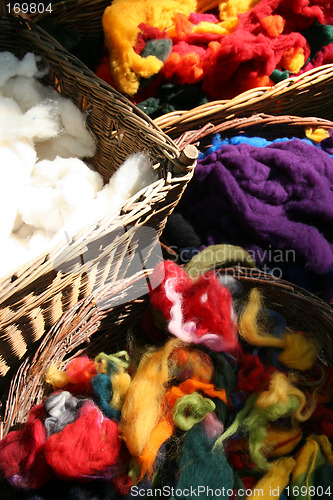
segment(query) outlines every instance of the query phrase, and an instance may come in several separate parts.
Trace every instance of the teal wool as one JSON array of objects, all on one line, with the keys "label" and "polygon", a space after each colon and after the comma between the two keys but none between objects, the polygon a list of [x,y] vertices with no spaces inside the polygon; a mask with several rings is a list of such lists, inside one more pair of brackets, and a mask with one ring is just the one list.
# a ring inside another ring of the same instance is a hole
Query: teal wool
[{"label": "teal wool", "polygon": [[328,45],[333,42],[333,25],[323,25],[316,20],[308,29],[303,31],[302,34],[307,40],[311,48],[311,52],[310,59],[312,59],[323,47]]},{"label": "teal wool", "polygon": [[[226,457],[220,449],[212,450],[214,440],[208,438],[205,433],[202,424],[199,423],[186,433],[180,460],[179,465],[179,478],[175,490],[175,496],[171,500],[179,499],[198,498],[202,500],[216,498],[223,498],[228,499],[232,492],[234,485],[234,479],[232,469],[228,463]],[[186,493],[193,491],[197,493],[192,495]]]},{"label": "teal wool", "polygon": [[112,397],[113,393],[111,379],[110,375],[100,373],[93,378],[91,382],[97,405],[108,418],[116,420],[120,420],[120,412],[112,407],[111,407],[109,403]]},{"label": "teal wool", "polygon": [[291,73],[291,72],[286,70],[282,71],[277,69],[275,69],[270,76],[270,78],[275,84],[286,79],[290,77]]},{"label": "teal wool", "polygon": [[314,483],[316,490],[317,495],[312,498],[326,500],[333,498],[333,466],[329,464],[323,464],[315,469],[313,473],[314,475]]}]

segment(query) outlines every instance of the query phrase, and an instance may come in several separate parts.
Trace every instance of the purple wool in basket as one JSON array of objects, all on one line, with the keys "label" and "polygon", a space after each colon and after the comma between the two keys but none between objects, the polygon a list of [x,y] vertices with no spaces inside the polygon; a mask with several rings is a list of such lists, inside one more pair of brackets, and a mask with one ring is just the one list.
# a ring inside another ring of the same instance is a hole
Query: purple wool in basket
[{"label": "purple wool in basket", "polygon": [[[270,245],[276,249],[284,250],[293,249],[295,256],[305,264],[306,269],[318,274],[325,274],[333,267],[333,159],[323,150],[297,139],[293,140],[273,143],[265,147],[256,147],[245,143],[236,145],[225,145],[198,162],[193,179],[189,184],[180,205],[181,213],[192,223],[206,245],[212,245],[225,242],[239,244],[252,253],[257,262],[264,262],[261,253]],[[331,138],[331,143],[326,145],[328,150],[333,143]]]}]

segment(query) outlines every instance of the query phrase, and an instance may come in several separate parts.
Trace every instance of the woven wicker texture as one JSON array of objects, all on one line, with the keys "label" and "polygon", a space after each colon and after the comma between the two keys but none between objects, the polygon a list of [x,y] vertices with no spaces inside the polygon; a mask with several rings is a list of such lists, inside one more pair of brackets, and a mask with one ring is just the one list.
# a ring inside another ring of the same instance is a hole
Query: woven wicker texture
[{"label": "woven wicker texture", "polygon": [[160,179],[130,199],[123,208],[119,219],[115,221],[110,217],[76,235],[73,240],[56,248],[19,269],[15,273],[0,280],[0,379],[16,367],[29,348],[78,300],[89,295],[94,288],[125,276],[134,253],[137,242],[137,228],[145,223],[161,234],[167,217],[175,206],[192,174],[193,166],[183,166],[179,159],[179,150],[171,140],[158,129],[146,115],[131,105],[127,99],[100,80],[78,60],[67,52],[52,38],[29,21],[12,17],[0,19],[0,50],[9,50],[19,57],[30,51],[42,56],[41,65],[49,68],[45,83],[50,84],[63,95],[71,99],[87,115],[86,124],[97,140],[97,152],[91,162],[106,182],[130,152],[148,150],[152,161],[157,167]]},{"label": "woven wicker texture", "polygon": [[73,28],[82,36],[95,36],[103,31],[102,24],[102,15],[106,7],[111,4],[110,0],[66,0],[52,5],[52,12],[45,11],[41,13],[30,14],[30,18],[37,24],[42,21],[46,22],[54,27],[62,26],[61,27],[69,30]]},{"label": "woven wicker texture", "polygon": [[[209,119],[210,123],[217,124],[224,120],[248,116],[257,113],[267,113],[275,115],[315,116],[332,120],[333,116],[333,90],[333,64],[327,64],[304,73],[300,76],[288,78],[271,87],[265,87],[255,88],[245,92],[230,100],[214,101],[192,109],[188,111],[177,111],[163,115],[154,121],[173,138],[177,138],[180,133],[200,127]],[[102,30],[101,18],[105,8],[112,2],[103,0],[66,0],[53,6],[52,14],[46,13],[31,16],[35,22],[46,21],[53,27],[63,27],[67,29],[74,29],[82,35],[98,35]]]},{"label": "woven wicker texture", "polygon": [[289,78],[271,87],[256,88],[245,92],[232,99],[210,102],[187,111],[177,111],[169,113],[155,119],[156,124],[173,138],[178,137],[180,133],[191,130],[201,128],[203,124],[208,122],[217,125],[223,121],[243,117],[248,117],[254,114],[265,113],[273,115],[293,115],[302,117],[315,116],[331,120],[333,119],[333,63],[309,71],[298,77]]}]

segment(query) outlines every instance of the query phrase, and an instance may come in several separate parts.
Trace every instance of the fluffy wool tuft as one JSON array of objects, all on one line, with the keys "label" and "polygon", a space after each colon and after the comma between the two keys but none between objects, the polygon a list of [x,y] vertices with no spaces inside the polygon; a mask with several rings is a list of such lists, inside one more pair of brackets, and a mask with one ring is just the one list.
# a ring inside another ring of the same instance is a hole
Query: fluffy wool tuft
[{"label": "fluffy wool tuft", "polygon": [[65,236],[73,235],[82,228],[83,224],[90,224],[106,216],[117,215],[120,209],[129,198],[158,178],[158,174],[152,169],[147,152],[130,155],[104,188],[102,176],[84,163],[81,158],[94,156],[96,149],[95,139],[85,126],[85,117],[72,101],[66,99],[50,87],[43,86],[37,79],[43,74],[37,67],[38,57],[28,52],[20,62],[11,52],[1,52],[0,60],[0,212],[5,215],[0,222],[0,243],[3,257],[0,264],[0,277],[36,257],[56,244],[65,240]]}]

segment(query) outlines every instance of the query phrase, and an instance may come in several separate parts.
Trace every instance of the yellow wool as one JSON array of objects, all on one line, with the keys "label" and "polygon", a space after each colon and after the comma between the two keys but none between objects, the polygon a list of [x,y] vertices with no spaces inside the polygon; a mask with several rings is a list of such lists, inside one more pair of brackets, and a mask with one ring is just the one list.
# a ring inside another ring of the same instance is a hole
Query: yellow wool
[{"label": "yellow wool", "polygon": [[284,374],[280,372],[276,372],[272,374],[268,390],[260,393],[257,399],[256,405],[261,408],[266,408],[278,403],[286,403],[293,396],[297,398],[299,402],[299,406],[292,416],[292,421],[295,426],[297,421],[304,422],[311,416],[316,406],[316,399],[312,398],[309,406],[305,412],[303,411],[307,403],[304,393],[294,386],[292,384],[289,378]]},{"label": "yellow wool", "polygon": [[116,87],[121,91],[133,96],[138,90],[140,77],[148,78],[159,72],[164,63],[154,56],[142,57],[133,50],[140,30],[137,25],[144,23],[162,30],[169,28],[173,25],[173,16],[175,12],[188,15],[196,10],[196,0],[191,0],[113,0],[112,4],[105,9],[102,19],[106,45],[110,54],[110,69]]},{"label": "yellow wool", "polygon": [[193,33],[201,34],[202,33],[222,35],[226,34],[230,34],[236,27],[238,23],[238,19],[232,19],[216,24],[203,21],[197,25],[193,25]]},{"label": "yellow wool", "polygon": [[46,374],[45,378],[45,382],[50,385],[55,389],[61,389],[65,387],[69,382],[69,379],[65,371],[59,371],[56,366],[57,365],[51,364]]},{"label": "yellow wool", "polygon": [[292,73],[296,73],[304,66],[305,60],[304,52],[303,48],[297,48],[291,47],[290,49],[286,50],[281,59],[281,64],[284,69],[289,71]]},{"label": "yellow wool", "polygon": [[320,450],[319,444],[314,440],[312,436],[307,438],[305,445],[301,448],[297,455],[296,459],[296,463],[295,467],[293,471],[292,478],[293,482],[296,482],[297,478],[305,473],[310,474],[312,471],[316,461],[316,459]]},{"label": "yellow wool", "polygon": [[118,410],[121,410],[127,393],[129,387],[131,382],[131,378],[130,375],[122,370],[118,373],[113,375],[111,380],[112,384],[113,395],[109,405]]},{"label": "yellow wool", "polygon": [[290,333],[285,333],[283,337],[284,341],[284,351],[279,355],[278,360],[287,367],[303,371],[310,369],[316,360],[317,356],[320,351],[321,347],[318,341],[300,332],[294,332]]},{"label": "yellow wool", "polygon": [[302,433],[299,427],[290,427],[278,425],[272,425],[268,427],[266,439],[265,437],[263,446],[265,450],[265,455],[269,458],[275,458],[289,454],[290,454],[300,441],[302,438]]},{"label": "yellow wool", "polygon": [[261,0],[228,0],[220,2],[219,7],[219,17],[221,21],[229,20],[231,18],[237,18],[238,14],[241,14],[247,12],[253,8]]},{"label": "yellow wool", "polygon": [[255,485],[252,490],[252,495],[247,496],[247,500],[254,500],[260,498],[266,499],[266,500],[274,498],[278,499],[284,489],[289,483],[289,477],[295,466],[295,460],[291,457],[284,457],[286,458],[281,458],[275,461],[268,473],[263,476]]},{"label": "yellow wool", "polygon": [[315,128],[311,127],[307,127],[305,130],[305,133],[308,138],[316,142],[320,142],[325,139],[329,137],[329,133],[326,129],[319,127]]},{"label": "yellow wool", "polygon": [[325,435],[319,435],[321,436],[315,435],[311,435],[310,437],[314,439],[317,443],[318,442],[324,454],[327,461],[330,465],[333,465],[333,457],[332,446],[327,436]]},{"label": "yellow wool", "polygon": [[163,414],[162,404],[166,390],[166,385],[169,379],[168,359],[172,351],[182,343],[177,339],[172,339],[162,348],[154,352],[146,353],[143,357],[129,387],[122,410],[119,426],[120,431],[132,456],[137,457],[141,456],[150,437],[151,432],[160,420]]},{"label": "yellow wool", "polygon": [[254,287],[250,293],[250,297],[245,309],[240,318],[239,323],[239,334],[250,344],[260,346],[283,348],[284,344],[284,340],[270,335],[265,334],[265,333],[258,323],[258,316],[259,312],[262,307],[262,300],[260,291]]}]

